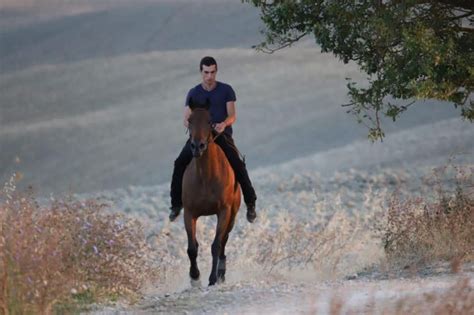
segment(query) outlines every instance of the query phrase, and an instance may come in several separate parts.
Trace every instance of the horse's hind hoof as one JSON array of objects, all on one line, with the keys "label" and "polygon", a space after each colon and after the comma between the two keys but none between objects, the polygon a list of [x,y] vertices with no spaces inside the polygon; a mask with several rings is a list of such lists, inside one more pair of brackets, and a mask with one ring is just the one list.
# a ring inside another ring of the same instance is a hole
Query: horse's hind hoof
[{"label": "horse's hind hoof", "polygon": [[220,283],[224,283],[225,281],[225,274],[221,274],[223,275],[218,275],[218,281],[216,282]]},{"label": "horse's hind hoof", "polygon": [[256,219],[257,215],[255,211],[255,209],[249,209],[247,212],[247,219],[249,223],[253,223]]},{"label": "horse's hind hoof", "polygon": [[224,257],[220,257],[218,263],[218,268],[217,273],[218,283],[221,283],[225,281],[226,263],[226,256],[222,256]]},{"label": "horse's hind hoof", "polygon": [[225,271],[227,270],[223,269],[225,270],[218,270],[217,276],[218,278],[218,282],[221,283],[225,281]]},{"label": "horse's hind hoof", "polygon": [[217,281],[218,280],[216,275],[214,275],[210,277],[209,280],[209,286],[215,285]]}]

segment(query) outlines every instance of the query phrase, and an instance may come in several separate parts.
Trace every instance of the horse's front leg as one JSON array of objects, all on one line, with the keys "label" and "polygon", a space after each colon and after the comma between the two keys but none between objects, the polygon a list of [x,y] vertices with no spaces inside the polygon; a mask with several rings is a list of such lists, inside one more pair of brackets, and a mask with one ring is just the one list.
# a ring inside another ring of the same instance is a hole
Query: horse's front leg
[{"label": "horse's front leg", "polygon": [[217,272],[218,268],[219,260],[219,255],[221,254],[224,238],[226,234],[228,225],[229,225],[230,215],[229,216],[230,211],[224,211],[218,214],[218,219],[216,231],[216,235],[211,247],[212,257],[212,268],[211,273],[209,279],[209,285],[213,285],[217,282],[218,276]]},{"label": "horse's front leg", "polygon": [[220,282],[224,282],[225,280],[226,266],[226,260],[225,249],[229,236],[229,235],[233,228],[235,221],[235,215],[233,215],[227,228],[221,245],[221,250],[219,255],[219,259],[217,273],[218,281]]},{"label": "horse's front leg", "polygon": [[197,218],[193,218],[191,214],[185,208],[184,215],[184,221],[188,239],[188,247],[187,251],[190,262],[190,270],[189,274],[192,279],[195,280],[199,279],[200,273],[197,264],[198,247],[198,243],[196,239],[196,224]]}]

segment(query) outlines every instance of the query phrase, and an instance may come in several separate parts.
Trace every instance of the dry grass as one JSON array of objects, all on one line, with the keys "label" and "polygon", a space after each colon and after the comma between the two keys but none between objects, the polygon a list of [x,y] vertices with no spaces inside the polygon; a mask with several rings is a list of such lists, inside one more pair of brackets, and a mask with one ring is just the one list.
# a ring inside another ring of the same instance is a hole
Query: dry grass
[{"label": "dry grass", "polygon": [[[262,210],[259,214],[258,225],[245,224],[231,232],[226,248],[228,269],[231,274],[233,270],[258,270],[265,278],[268,273],[277,276],[293,271],[303,272],[310,271],[311,276],[320,279],[331,279],[340,278],[358,271],[365,262],[360,262],[357,253],[370,246],[363,242],[369,237],[359,218],[338,211],[330,215],[316,211],[307,219],[300,218],[295,214],[283,212],[275,217],[270,217]],[[163,268],[162,278],[173,277],[180,266],[188,266],[189,262],[185,251],[186,247],[186,236],[181,226],[172,226],[172,232],[166,227],[155,235],[154,244],[155,248],[160,251],[163,259],[168,262]],[[215,218],[201,218],[197,225],[197,238],[200,245],[200,260],[203,266],[210,263],[210,249],[215,233]]]},{"label": "dry grass", "polygon": [[385,224],[380,228],[384,244],[385,251],[389,262],[409,266],[417,266],[441,260],[459,262],[463,260],[474,260],[474,197],[470,191],[474,182],[472,169],[463,168],[451,165],[435,170],[434,175],[427,182],[428,186],[433,188],[437,192],[431,196],[427,194],[420,197],[403,199],[396,195],[390,200]]},{"label": "dry grass", "polygon": [[89,302],[100,301],[121,296],[132,298],[145,283],[147,279],[153,279],[159,272],[154,266],[139,223],[125,218],[117,214],[109,214],[105,212],[106,205],[91,200],[83,202],[71,199],[67,200],[53,200],[48,206],[40,206],[31,192],[20,193],[15,191],[15,180],[13,177],[5,186],[0,196],[0,314],[50,314],[60,305],[63,309],[85,299]]},{"label": "dry grass", "polygon": [[360,239],[360,224],[355,218],[351,218],[342,212],[337,212],[328,217],[314,215],[313,220],[304,220],[287,213],[280,214],[274,222],[262,217],[263,228],[248,230],[245,239],[248,241],[239,248],[246,249],[245,257],[253,257],[254,262],[271,273],[274,269],[289,270],[311,266],[313,270],[318,270],[324,273],[328,272],[335,276],[342,259]]}]

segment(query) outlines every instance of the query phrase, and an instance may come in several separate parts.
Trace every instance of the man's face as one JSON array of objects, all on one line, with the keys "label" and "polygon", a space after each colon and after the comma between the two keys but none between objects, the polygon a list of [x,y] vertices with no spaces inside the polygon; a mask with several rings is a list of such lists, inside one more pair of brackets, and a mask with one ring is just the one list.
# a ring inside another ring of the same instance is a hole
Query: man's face
[{"label": "man's face", "polygon": [[201,73],[203,81],[205,84],[210,86],[214,84],[216,80],[217,68],[217,66],[215,65],[208,66],[204,65],[202,67]]}]

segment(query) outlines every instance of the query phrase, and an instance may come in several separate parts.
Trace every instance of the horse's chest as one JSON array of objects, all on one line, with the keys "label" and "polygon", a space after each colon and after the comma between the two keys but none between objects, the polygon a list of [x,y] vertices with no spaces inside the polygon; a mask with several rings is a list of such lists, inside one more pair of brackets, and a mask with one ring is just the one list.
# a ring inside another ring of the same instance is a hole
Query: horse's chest
[{"label": "horse's chest", "polygon": [[213,182],[212,180],[204,181],[200,179],[196,179],[192,180],[184,181],[183,190],[183,203],[189,206],[199,208],[213,208],[218,205],[222,203],[225,198],[224,190],[222,186],[217,182]]},{"label": "horse's chest", "polygon": [[[229,165],[220,163],[206,167],[199,165],[194,159],[187,168],[184,174],[182,196],[183,204],[185,208],[194,209],[207,209],[210,211],[216,211],[233,200],[233,191],[232,189],[234,181],[232,176],[230,179]],[[225,159],[223,152],[221,158]]]},{"label": "horse's chest", "polygon": [[205,181],[195,180],[189,185],[187,189],[186,188],[183,190],[189,190],[192,194],[194,199],[199,200],[205,200],[210,199],[217,198],[223,194],[223,187],[216,182],[210,181]]}]

